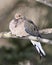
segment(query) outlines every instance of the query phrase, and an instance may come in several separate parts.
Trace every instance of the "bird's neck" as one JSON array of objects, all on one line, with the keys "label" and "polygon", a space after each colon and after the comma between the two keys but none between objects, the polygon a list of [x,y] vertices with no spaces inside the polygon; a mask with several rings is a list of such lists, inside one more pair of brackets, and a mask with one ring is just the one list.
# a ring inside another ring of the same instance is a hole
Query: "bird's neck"
[{"label": "bird's neck", "polygon": [[17,21],[19,20],[14,18],[15,21]]}]

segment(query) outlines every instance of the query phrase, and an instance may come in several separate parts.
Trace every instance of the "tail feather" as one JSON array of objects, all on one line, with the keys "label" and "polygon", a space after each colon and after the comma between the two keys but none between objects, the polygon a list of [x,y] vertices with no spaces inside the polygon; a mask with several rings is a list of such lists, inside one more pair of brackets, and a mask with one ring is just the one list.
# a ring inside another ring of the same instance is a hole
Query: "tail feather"
[{"label": "tail feather", "polygon": [[32,44],[33,44],[40,55],[41,56],[46,56],[46,54],[43,49],[40,43],[40,42],[35,41],[31,40]]}]

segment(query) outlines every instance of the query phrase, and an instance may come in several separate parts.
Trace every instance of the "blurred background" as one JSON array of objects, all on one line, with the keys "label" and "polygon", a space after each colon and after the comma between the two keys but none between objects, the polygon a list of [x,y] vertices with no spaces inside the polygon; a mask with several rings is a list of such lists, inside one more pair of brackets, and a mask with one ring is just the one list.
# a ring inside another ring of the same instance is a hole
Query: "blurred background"
[{"label": "blurred background", "polygon": [[[34,0],[0,0],[0,32],[4,32],[9,31],[9,23],[12,19],[13,18],[15,13],[21,13],[27,17],[27,18],[32,20],[39,28],[39,29],[48,28],[52,28],[52,8],[43,4],[39,3]],[[45,58],[40,59],[39,55],[34,47],[29,40],[13,39],[15,38],[11,39],[12,38],[8,39],[0,39],[0,65],[52,65],[52,45],[42,44],[44,51],[45,49],[46,54],[47,54]],[[48,0],[51,1],[52,3],[52,0]]]}]

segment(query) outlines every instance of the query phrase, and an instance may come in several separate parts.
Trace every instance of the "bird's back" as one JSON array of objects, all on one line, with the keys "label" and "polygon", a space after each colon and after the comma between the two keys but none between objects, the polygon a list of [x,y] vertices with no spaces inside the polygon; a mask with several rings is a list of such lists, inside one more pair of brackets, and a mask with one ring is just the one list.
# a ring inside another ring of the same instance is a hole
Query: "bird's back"
[{"label": "bird's back", "polygon": [[40,34],[38,28],[33,22],[34,21],[28,20],[26,20],[24,25],[25,29],[25,31],[31,35],[36,36],[40,36]]}]

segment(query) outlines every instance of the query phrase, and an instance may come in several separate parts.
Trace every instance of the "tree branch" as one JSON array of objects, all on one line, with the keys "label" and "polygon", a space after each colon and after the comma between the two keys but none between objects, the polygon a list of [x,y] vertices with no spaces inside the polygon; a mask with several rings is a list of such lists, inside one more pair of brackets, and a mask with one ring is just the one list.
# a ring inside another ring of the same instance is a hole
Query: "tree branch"
[{"label": "tree branch", "polygon": [[52,7],[52,3],[48,1],[44,0],[36,0],[36,1],[46,5],[50,7]]},{"label": "tree branch", "polygon": [[[52,38],[52,28],[49,28],[45,29],[39,30],[39,32],[42,36],[44,38]],[[0,38],[6,38],[15,37],[17,36],[12,35],[11,32],[1,32],[0,34]]]},{"label": "tree branch", "polygon": [[50,44],[52,44],[52,40],[47,39],[38,37],[30,36],[29,36],[25,39],[29,38],[28,39],[32,40],[39,41],[43,43]]},{"label": "tree branch", "polygon": [[44,34],[48,34],[52,33],[52,28],[49,28],[45,29],[39,30],[39,32]]},{"label": "tree branch", "polygon": [[52,44],[52,40],[42,38],[34,36],[30,36],[22,37],[21,38],[11,34],[11,32],[1,32],[0,34],[0,38],[14,38],[25,39],[34,40],[42,42],[48,44]]},{"label": "tree branch", "polygon": [[52,39],[52,28],[49,28],[45,29],[39,30],[40,33],[43,38]]}]

